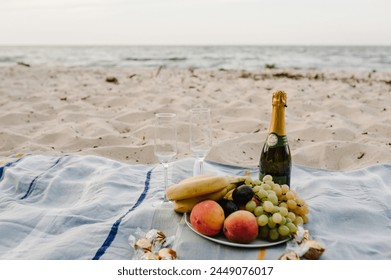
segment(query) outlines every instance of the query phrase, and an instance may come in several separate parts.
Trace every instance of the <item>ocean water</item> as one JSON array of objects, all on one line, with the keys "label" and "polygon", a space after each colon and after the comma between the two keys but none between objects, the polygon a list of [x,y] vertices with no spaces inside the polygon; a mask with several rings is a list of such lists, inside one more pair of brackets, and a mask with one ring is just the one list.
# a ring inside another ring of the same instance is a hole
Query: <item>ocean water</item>
[{"label": "ocean water", "polygon": [[92,66],[103,67],[131,67],[135,68],[156,67],[180,68],[241,69],[253,70],[267,67],[282,68],[341,70],[384,71],[391,71],[391,46],[71,46],[26,46],[20,47],[0,46],[0,65],[10,65],[18,63],[25,63],[30,65],[71,66],[77,66],[88,67]]}]

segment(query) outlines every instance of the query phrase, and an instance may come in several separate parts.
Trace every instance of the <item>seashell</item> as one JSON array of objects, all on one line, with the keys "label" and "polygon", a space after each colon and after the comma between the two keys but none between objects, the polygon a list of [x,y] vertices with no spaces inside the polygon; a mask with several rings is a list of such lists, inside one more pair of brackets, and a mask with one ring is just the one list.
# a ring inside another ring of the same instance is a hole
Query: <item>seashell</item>
[{"label": "seashell", "polygon": [[137,251],[139,249],[145,252],[151,252],[152,248],[152,245],[150,241],[146,238],[142,238],[138,240],[137,241],[134,246],[134,247]]},{"label": "seashell", "polygon": [[295,233],[294,240],[297,244],[302,244],[304,242],[308,240],[311,240],[311,236],[310,235],[309,230],[305,230],[300,226],[299,225],[297,232]]},{"label": "seashell", "polygon": [[305,246],[307,246],[308,248],[308,249],[304,255],[303,255],[306,259],[313,260],[319,259],[325,250],[325,248],[318,242],[314,240],[309,240],[305,241]]},{"label": "seashell", "polygon": [[280,256],[279,260],[300,260],[300,259],[299,255],[295,252],[294,251],[290,251],[286,253],[284,253],[284,254]]},{"label": "seashell", "polygon": [[159,250],[158,254],[159,260],[175,260],[177,257],[176,251],[170,248],[163,248]]},{"label": "seashell", "polygon": [[140,259],[143,260],[157,260],[160,258],[157,255],[149,251],[146,252],[142,255]]},{"label": "seashell", "polygon": [[310,235],[309,230],[304,230],[303,237],[303,241],[306,241],[311,240],[311,236]]},{"label": "seashell", "polygon": [[158,243],[162,244],[165,240],[166,238],[165,234],[161,231],[160,230],[152,229],[146,233],[146,239],[154,245],[154,244]]}]

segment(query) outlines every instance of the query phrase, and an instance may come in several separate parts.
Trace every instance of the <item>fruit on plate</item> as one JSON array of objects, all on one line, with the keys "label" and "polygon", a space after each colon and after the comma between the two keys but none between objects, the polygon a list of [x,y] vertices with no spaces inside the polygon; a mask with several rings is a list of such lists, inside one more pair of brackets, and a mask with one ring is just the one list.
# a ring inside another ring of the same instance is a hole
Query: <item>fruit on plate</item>
[{"label": "fruit on plate", "polygon": [[166,195],[169,200],[180,200],[187,199],[213,193],[221,190],[227,187],[230,183],[227,177],[218,175],[201,175],[188,178],[176,184],[169,186],[166,190]]},{"label": "fruit on plate", "polygon": [[236,184],[236,187],[231,188],[223,198],[217,201],[224,209],[226,220],[231,215],[239,210],[245,210],[254,216],[258,225],[259,238],[263,240],[276,241],[286,239],[296,234],[298,227],[304,224],[308,221],[309,206],[299,195],[295,190],[286,185],[281,185],[274,183],[272,176],[268,175],[261,180],[257,179],[253,180],[250,176],[246,176],[244,181],[242,177]]},{"label": "fruit on plate", "polygon": [[258,225],[257,220],[254,215],[250,212],[245,210],[239,210],[234,212],[227,217],[224,222],[223,228],[223,232],[227,239],[233,242],[242,243],[249,243],[253,241],[257,238],[258,234]]},{"label": "fruit on plate", "polygon": [[192,228],[204,235],[213,236],[223,232],[227,239],[233,242],[248,243],[258,238],[271,241],[286,239],[296,234],[299,226],[308,222],[309,205],[292,189],[287,185],[280,185],[274,182],[272,176],[268,175],[264,176],[262,180],[251,178],[249,174],[244,177],[213,175],[208,175],[193,176],[167,188],[168,199],[173,200],[174,210],[180,213],[191,212],[190,217]]},{"label": "fruit on plate", "polygon": [[[222,208],[216,201],[212,200],[206,200],[201,202],[200,202],[194,206],[191,212],[190,217],[190,222],[193,228],[200,233],[209,236],[214,236],[221,232],[225,219],[224,212]],[[248,213],[252,215],[249,211]]]}]

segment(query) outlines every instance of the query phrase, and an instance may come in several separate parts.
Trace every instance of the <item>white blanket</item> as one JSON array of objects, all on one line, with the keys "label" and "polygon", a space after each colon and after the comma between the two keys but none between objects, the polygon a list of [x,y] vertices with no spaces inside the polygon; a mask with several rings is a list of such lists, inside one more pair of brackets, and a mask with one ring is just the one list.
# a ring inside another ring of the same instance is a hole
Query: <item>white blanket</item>
[{"label": "white blanket", "polygon": [[[182,216],[171,210],[162,210],[154,206],[154,202],[162,199],[164,190],[162,168],[158,165],[131,165],[95,156],[61,155],[63,156],[29,155],[0,167],[0,259],[132,259],[133,251],[127,239],[138,230],[147,231],[152,228],[162,229],[167,235],[175,236],[174,247],[180,259],[255,259],[260,257],[261,250],[228,247],[207,240],[197,235],[188,228]],[[320,241],[326,248],[321,259],[391,259],[391,165],[378,165],[354,171],[342,172],[314,169],[294,164],[292,176],[292,187],[310,206],[309,222],[305,226],[316,240]],[[177,182],[192,175],[194,160],[189,158],[173,162],[170,166],[170,182]],[[206,171],[224,174],[244,174],[247,169],[239,167],[206,162]],[[265,259],[276,259],[285,251],[285,244],[268,248],[262,252]],[[257,168],[250,169],[253,176],[257,176]]]}]

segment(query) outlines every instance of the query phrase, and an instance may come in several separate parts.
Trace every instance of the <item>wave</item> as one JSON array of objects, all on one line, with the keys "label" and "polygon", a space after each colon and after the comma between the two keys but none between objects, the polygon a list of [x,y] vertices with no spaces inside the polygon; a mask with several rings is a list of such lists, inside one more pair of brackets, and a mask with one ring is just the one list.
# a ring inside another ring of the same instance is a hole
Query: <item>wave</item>
[{"label": "wave", "polygon": [[0,63],[16,62],[20,61],[23,57],[19,56],[0,56]]},{"label": "wave", "polygon": [[323,69],[366,70],[391,71],[390,54],[391,46],[376,47],[342,46],[238,46],[102,46],[86,46],[70,47],[60,46],[56,47],[32,46],[21,47],[15,46],[0,46],[0,66],[15,63],[22,61],[33,66],[38,64],[49,65],[118,67],[154,67],[163,65],[169,68],[186,68],[190,67],[201,68],[248,69],[247,70],[263,68],[267,65],[273,65],[277,68]]}]

